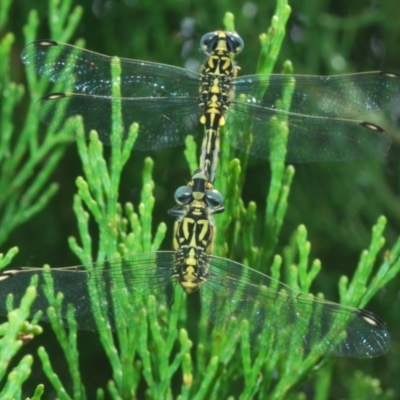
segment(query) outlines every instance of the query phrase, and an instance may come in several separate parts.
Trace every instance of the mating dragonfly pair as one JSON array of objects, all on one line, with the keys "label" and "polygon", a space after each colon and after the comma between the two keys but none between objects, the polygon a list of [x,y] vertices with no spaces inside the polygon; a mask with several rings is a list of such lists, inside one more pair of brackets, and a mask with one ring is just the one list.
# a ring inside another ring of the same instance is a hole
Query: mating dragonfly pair
[{"label": "mating dragonfly pair", "polygon": [[[44,273],[41,269],[8,270],[1,277],[0,296],[2,301],[9,292],[21,297],[32,275],[38,274],[41,281],[48,276],[53,277],[55,290],[65,293],[65,303],[72,304],[80,329],[95,329],[96,325],[90,316],[110,317],[115,324],[124,323],[135,324],[148,295],[155,295],[158,304],[167,307],[171,304],[177,282],[187,293],[200,290],[203,313],[218,327],[228,330],[233,319],[239,322],[234,331],[239,333],[242,320],[248,320],[250,342],[256,347],[265,335],[271,336],[274,342],[283,344],[296,337],[300,348],[319,354],[358,357],[373,357],[387,352],[390,344],[389,335],[383,323],[371,313],[322,300],[299,293],[263,274],[238,263],[211,255],[215,232],[213,215],[223,211],[223,198],[212,186],[218,161],[220,128],[232,145],[260,157],[294,161],[346,160],[386,152],[390,142],[383,129],[372,123],[346,119],[381,111],[388,106],[399,92],[400,80],[397,75],[378,72],[331,77],[270,75],[236,76],[237,68],[231,58],[244,47],[240,37],[233,33],[215,32],[202,37],[201,49],[207,58],[200,74],[167,65],[126,59],[112,58],[52,41],[35,41],[24,50],[22,57],[25,64],[56,85],[69,88],[72,93],[54,93],[44,97],[36,104],[36,114],[45,122],[60,127],[73,123],[69,116],[82,115],[86,132],[95,129],[104,143],[111,144],[111,116],[114,102],[121,103],[126,136],[130,123],[139,122],[140,132],[136,147],[142,149],[160,148],[180,144],[199,124],[206,126],[200,161],[200,169],[195,172],[190,183],[176,191],[177,206],[169,212],[177,218],[174,231],[174,251],[139,254],[94,265],[90,274],[83,266],[54,269]],[[274,125],[277,121],[286,121],[289,127],[286,151],[272,151]],[[294,82],[290,111],[276,108],[284,89]],[[112,71],[121,67],[121,97],[112,96]],[[88,285],[106,292],[96,305],[92,304]],[[33,306],[33,312],[47,308],[47,299],[40,295]]]}]

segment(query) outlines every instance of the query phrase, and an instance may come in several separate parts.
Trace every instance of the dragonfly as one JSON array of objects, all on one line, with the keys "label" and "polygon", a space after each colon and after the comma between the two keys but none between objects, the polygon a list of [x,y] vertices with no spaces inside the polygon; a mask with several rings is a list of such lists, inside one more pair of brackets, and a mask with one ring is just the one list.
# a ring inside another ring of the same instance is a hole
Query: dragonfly
[{"label": "dragonfly", "polygon": [[[164,309],[170,307],[179,290],[190,296],[195,292],[199,292],[203,314],[210,322],[233,338],[238,338],[246,328],[250,344],[255,348],[270,345],[287,351],[289,342],[292,350],[307,354],[367,358],[379,356],[387,352],[390,346],[390,336],[383,322],[376,316],[368,311],[349,307],[301,293],[266,275],[237,262],[211,255],[215,236],[214,216],[224,211],[223,198],[208,180],[207,171],[199,169],[193,175],[188,185],[178,188],[175,194],[176,205],[169,213],[176,218],[172,251],[161,251],[135,254],[86,266],[76,266],[50,269],[24,268],[6,270],[0,274],[0,314],[7,315],[6,298],[12,293],[15,303],[21,299],[33,275],[39,276],[38,295],[31,309],[32,316],[38,311],[42,311],[41,320],[49,321],[46,311],[49,305],[48,286],[52,287],[55,293],[62,292],[65,297],[60,311],[62,323],[68,327],[70,323],[67,312],[69,303],[79,329],[90,330],[137,327],[143,322],[142,311],[149,304],[149,296],[153,296],[157,309]],[[107,320],[110,324],[97,324],[98,319]]]},{"label": "dragonfly", "polygon": [[[107,56],[51,40],[39,40],[28,45],[22,52],[22,62],[38,75],[55,84],[56,92],[46,95],[36,103],[35,112],[40,120],[61,129],[62,125],[75,123],[68,117],[81,114],[87,131],[96,130],[104,144],[113,144],[110,136],[113,106],[121,105],[124,126],[122,134],[126,139],[130,124],[137,122],[141,128],[135,146],[139,150],[161,149],[182,144],[188,133],[195,134],[198,126],[205,126],[199,167],[207,171],[210,183],[214,181],[220,144],[220,130],[234,148],[261,158],[293,162],[343,161],[377,155],[383,157],[390,145],[390,137],[381,127],[365,119],[366,115],[382,114],[393,105],[400,93],[400,74],[379,71],[332,76],[320,76],[273,74],[238,76],[239,67],[234,59],[244,47],[243,41],[237,33],[218,31],[205,34],[200,41],[200,51],[206,59],[199,73],[173,66],[153,62]],[[112,71],[120,70],[120,95],[113,94]],[[284,140],[275,128],[281,122],[287,124],[290,132]],[[290,109],[286,110],[281,101],[284,91],[291,98]],[[274,146],[281,139],[287,146]]]}]

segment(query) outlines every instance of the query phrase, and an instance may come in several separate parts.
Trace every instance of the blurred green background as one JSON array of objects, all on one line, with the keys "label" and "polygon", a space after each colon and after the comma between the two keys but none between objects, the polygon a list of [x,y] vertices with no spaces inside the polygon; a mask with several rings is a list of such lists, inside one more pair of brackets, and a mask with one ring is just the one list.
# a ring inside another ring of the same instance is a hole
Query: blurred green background
[{"label": "blurred green background", "polygon": [[[281,235],[280,250],[286,244],[295,228],[301,223],[306,225],[312,245],[312,256],[322,260],[323,270],[318,278],[314,292],[323,291],[328,299],[337,300],[336,284],[341,274],[352,274],[362,249],[369,245],[371,227],[382,213],[389,219],[386,235],[388,249],[394,243],[400,231],[400,127],[400,100],[387,111],[388,123],[385,127],[392,137],[393,144],[385,161],[372,159],[342,163],[296,164],[296,173],[289,200],[289,209]],[[87,48],[100,53],[195,68],[203,61],[198,49],[199,40],[204,33],[223,28],[222,19],[226,11],[234,12],[236,28],[246,44],[237,61],[241,67],[240,74],[251,74],[255,72],[260,46],[258,36],[267,29],[275,9],[274,1],[180,1],[93,0],[74,3],[83,7],[84,15],[74,39],[84,38]],[[397,0],[374,1],[356,0],[296,0],[291,2],[292,12],[287,28],[287,34],[275,71],[279,74],[283,60],[292,60],[295,74],[337,74],[381,70],[400,72],[400,8]],[[18,245],[20,252],[12,265],[41,265],[46,262],[53,266],[77,264],[67,245],[67,236],[76,235],[76,221],[71,208],[76,176],[80,174],[81,168],[75,147],[72,143],[52,179],[60,183],[60,189],[45,210],[14,231],[2,248]],[[143,158],[149,155],[155,159],[156,206],[155,222],[164,221],[170,226],[172,222],[166,211],[173,206],[173,194],[176,188],[188,180],[190,176],[181,148],[133,154],[122,182],[121,200],[138,204]],[[400,399],[400,307],[399,278],[391,283],[368,307],[385,320],[393,337],[393,345],[390,353],[376,360],[341,360],[346,364],[351,364],[382,380],[382,387],[394,389]],[[13,80],[24,83],[25,77],[19,54],[25,44],[21,30],[32,7],[36,9],[41,19],[39,38],[49,38],[46,21],[48,6],[44,0],[29,1],[13,0],[7,25],[0,32],[0,38],[9,30],[16,35],[12,64]],[[80,338],[82,346],[82,372],[87,379],[89,393],[110,377],[110,372],[100,346],[93,340],[94,334],[84,332]],[[268,188],[266,179],[260,184],[259,175],[269,175],[269,165],[265,160],[251,159],[246,174],[244,201],[257,201],[263,211]],[[32,353],[43,343],[57,351],[57,343],[50,331],[26,346],[26,351]],[[36,368],[29,383],[46,382],[40,368]],[[61,358],[58,370],[61,378],[68,376]],[[170,232],[163,248],[169,249],[171,236]],[[17,114],[15,124],[21,124]],[[27,384],[27,394],[32,393]]]}]

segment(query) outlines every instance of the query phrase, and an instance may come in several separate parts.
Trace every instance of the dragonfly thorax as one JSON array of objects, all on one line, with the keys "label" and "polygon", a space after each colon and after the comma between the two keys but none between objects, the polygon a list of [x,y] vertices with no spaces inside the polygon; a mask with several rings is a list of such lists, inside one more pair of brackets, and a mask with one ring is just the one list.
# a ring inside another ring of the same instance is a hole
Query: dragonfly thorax
[{"label": "dragonfly thorax", "polygon": [[[208,275],[208,257],[212,251],[215,232],[215,228],[212,217],[214,213],[223,211],[222,198],[214,197],[217,192],[212,189],[206,189],[203,171],[199,170],[193,175],[192,181],[187,188],[194,190],[190,203],[186,205],[178,204],[171,214],[178,217],[174,227],[174,233],[173,246],[176,253],[176,259],[173,276],[187,293],[197,290],[206,280]],[[209,198],[214,199],[218,204],[216,208],[212,209],[207,206],[206,201]]]},{"label": "dragonfly thorax", "polygon": [[206,206],[204,201],[200,200],[193,200],[191,204],[183,209],[180,210],[181,214],[178,218],[175,224],[174,235],[174,250],[189,248],[202,249],[206,254],[210,254],[212,249],[212,243],[215,232],[215,228],[212,219],[212,213]]},{"label": "dragonfly thorax", "polygon": [[189,206],[185,216],[177,220],[175,224],[174,241],[174,247],[176,254],[174,272],[173,276],[187,293],[197,290],[206,280],[208,275],[208,257],[212,251],[215,232],[215,228],[212,222],[210,213],[205,205],[204,201],[194,200],[190,206]]}]

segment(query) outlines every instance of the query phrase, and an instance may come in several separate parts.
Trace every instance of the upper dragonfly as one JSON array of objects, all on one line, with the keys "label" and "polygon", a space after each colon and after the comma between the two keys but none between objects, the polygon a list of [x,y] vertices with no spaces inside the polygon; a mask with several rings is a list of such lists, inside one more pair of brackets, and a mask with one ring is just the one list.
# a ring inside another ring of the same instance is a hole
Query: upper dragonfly
[{"label": "upper dragonfly", "polygon": [[[224,126],[230,144],[255,156],[295,162],[324,161],[340,161],[385,153],[391,142],[382,128],[359,117],[378,112],[388,108],[400,92],[400,76],[394,73],[374,72],[333,76],[284,75],[277,74],[236,77],[238,68],[233,59],[244,47],[242,39],[235,33],[216,31],[202,36],[200,50],[206,58],[200,74],[165,64],[106,56],[69,45],[49,40],[34,41],[23,50],[22,62],[56,85],[57,89],[66,93],[54,93],[39,99],[35,110],[41,120],[61,126],[72,115],[82,115],[87,131],[95,129],[104,143],[110,144],[112,108],[114,102],[121,102],[125,137],[132,122],[140,123],[140,133],[135,147],[139,149],[157,149],[181,144],[188,133],[193,134],[195,127],[203,123],[206,133],[203,143],[200,166],[208,172],[213,183],[219,150],[219,128]],[[271,152],[275,123],[287,120],[289,128],[287,148]],[[112,97],[111,70],[121,68],[121,98]],[[291,96],[290,112],[279,107],[285,89]]]}]

